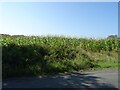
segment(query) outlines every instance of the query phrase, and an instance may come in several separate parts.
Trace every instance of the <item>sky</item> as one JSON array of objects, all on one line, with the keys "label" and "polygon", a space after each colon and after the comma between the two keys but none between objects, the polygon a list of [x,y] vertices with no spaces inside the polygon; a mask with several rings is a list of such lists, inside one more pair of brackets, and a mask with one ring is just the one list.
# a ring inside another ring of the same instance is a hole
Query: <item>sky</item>
[{"label": "sky", "polygon": [[118,34],[118,3],[116,2],[11,2],[7,3],[0,3],[0,28],[1,26],[0,34],[20,35],[60,35],[78,37],[84,37],[101,38],[106,37],[109,35],[113,35]]}]

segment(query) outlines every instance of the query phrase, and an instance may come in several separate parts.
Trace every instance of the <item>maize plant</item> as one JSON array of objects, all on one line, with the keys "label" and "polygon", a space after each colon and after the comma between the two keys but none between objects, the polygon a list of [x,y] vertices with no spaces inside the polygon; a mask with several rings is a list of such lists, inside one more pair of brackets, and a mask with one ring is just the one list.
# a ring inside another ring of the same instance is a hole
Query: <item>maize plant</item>
[{"label": "maize plant", "polygon": [[[15,75],[16,73],[14,69],[18,68],[23,69],[23,73],[21,69],[21,74],[24,73],[28,74],[29,73],[34,72],[32,73],[45,72],[50,72],[56,70],[68,70],[65,68],[69,67],[67,68],[77,69],[77,67],[79,68],[78,69],[82,67],[83,69],[83,66],[79,66],[80,65],[82,65],[80,60],[82,60],[82,62],[86,62],[84,68],[89,61],[89,63],[88,68],[92,66],[94,66],[92,62],[90,57],[85,52],[95,53],[108,52],[113,52],[118,53],[118,50],[120,50],[120,39],[118,38],[114,38],[96,39],[78,38],[72,38],[60,36],[47,36],[43,37],[37,36],[9,36],[11,35],[4,36],[3,34],[3,36],[0,40],[2,47],[2,52],[3,58],[2,56],[3,70],[5,73],[9,73],[5,75]],[[30,68],[30,72],[25,72],[25,67],[28,71]],[[39,67],[39,71],[38,69],[37,67]],[[56,65],[54,64],[55,62],[56,64]],[[92,58],[92,53],[91,56]],[[85,56],[87,57],[82,57]],[[79,65],[77,66],[74,65]],[[66,65],[65,63],[66,61]]]}]

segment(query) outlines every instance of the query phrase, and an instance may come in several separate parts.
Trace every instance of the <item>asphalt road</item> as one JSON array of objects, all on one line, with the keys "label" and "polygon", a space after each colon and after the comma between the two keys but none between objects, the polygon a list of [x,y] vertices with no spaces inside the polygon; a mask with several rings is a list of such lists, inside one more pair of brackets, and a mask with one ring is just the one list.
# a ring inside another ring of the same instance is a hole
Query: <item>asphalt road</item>
[{"label": "asphalt road", "polygon": [[2,84],[3,88],[118,88],[118,69],[109,69],[105,70],[96,71],[82,72],[75,72],[71,74],[66,74],[62,75],[64,74],[54,76],[40,77],[42,76],[36,77],[26,77],[18,78],[14,78],[3,80]]}]

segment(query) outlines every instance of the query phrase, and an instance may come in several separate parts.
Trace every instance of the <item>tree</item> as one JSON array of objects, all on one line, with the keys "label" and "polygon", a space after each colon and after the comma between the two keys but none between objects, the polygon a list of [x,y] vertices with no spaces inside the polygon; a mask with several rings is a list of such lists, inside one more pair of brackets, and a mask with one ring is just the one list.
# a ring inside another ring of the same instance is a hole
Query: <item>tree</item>
[{"label": "tree", "polygon": [[116,35],[110,35],[106,38],[118,38],[118,36]]}]

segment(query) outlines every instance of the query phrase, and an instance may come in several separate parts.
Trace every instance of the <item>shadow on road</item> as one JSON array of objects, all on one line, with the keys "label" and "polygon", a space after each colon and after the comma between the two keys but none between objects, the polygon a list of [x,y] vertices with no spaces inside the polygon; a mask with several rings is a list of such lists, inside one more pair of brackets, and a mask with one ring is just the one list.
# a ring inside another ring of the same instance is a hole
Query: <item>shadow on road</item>
[{"label": "shadow on road", "polygon": [[112,90],[118,90],[117,88],[112,85],[108,83],[105,83],[103,79],[99,77],[88,74],[72,73],[73,74],[60,75],[45,77],[47,76],[41,77],[34,77],[30,78],[32,77],[13,78],[5,80],[3,80],[3,88],[4,88],[3,90],[6,88],[6,89],[9,88],[67,88],[65,89],[70,88],[68,89],[73,88],[75,89],[75,88],[79,89],[83,88],[86,89],[95,88],[95,90],[104,89],[106,90],[106,88],[108,89],[109,87],[109,90],[111,89]]}]

